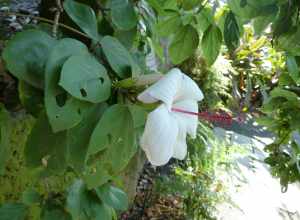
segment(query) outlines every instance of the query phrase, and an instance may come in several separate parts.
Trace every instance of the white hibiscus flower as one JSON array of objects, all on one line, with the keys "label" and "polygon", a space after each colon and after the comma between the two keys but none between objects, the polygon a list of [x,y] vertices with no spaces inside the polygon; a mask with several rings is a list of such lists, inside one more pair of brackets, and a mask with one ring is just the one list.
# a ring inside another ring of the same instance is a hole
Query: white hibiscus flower
[{"label": "white hibiscus flower", "polygon": [[154,103],[158,101],[162,101],[162,104],[149,114],[147,120],[144,132],[140,142],[142,148],[145,152],[148,159],[153,165],[158,166],[166,164],[173,157],[182,160],[186,157],[187,151],[186,137],[188,133],[193,138],[195,138],[197,129],[198,121],[197,115],[187,114],[173,110],[175,109],[179,109],[184,111],[198,113],[198,103],[196,102],[203,100],[203,94],[197,84],[189,77],[176,68],[175,68],[170,71],[162,78],[157,82],[148,88],[142,93],[138,97],[139,100],[145,103]]}]

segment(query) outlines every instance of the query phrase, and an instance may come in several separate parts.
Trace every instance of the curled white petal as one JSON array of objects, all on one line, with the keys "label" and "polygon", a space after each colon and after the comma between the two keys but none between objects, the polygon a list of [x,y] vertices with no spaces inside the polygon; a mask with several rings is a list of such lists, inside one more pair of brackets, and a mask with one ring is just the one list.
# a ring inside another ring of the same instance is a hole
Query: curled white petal
[{"label": "curled white petal", "polygon": [[178,135],[178,125],[175,118],[171,115],[167,108],[165,104],[162,104],[156,109],[148,115],[146,124],[145,129],[140,142],[142,148],[145,152],[147,157],[151,164],[156,166],[166,165],[173,155],[174,151],[174,146],[176,142]]},{"label": "curled white petal", "polygon": [[[173,111],[172,113],[176,118],[180,127],[184,126],[187,132],[192,138],[196,138],[198,123],[198,117],[199,116],[190,114],[179,112]],[[174,103],[173,107],[185,111],[196,113],[198,113],[198,105],[197,101],[193,100],[185,100],[181,101]]]},{"label": "curled white petal", "polygon": [[204,97],[203,93],[202,92],[199,87],[194,80],[193,80],[188,76],[184,74],[182,74],[181,87],[178,91],[178,93],[175,101],[183,100],[188,99],[199,101],[201,101]]},{"label": "curled white petal", "polygon": [[180,126],[180,123],[179,125],[179,129],[175,145],[174,144],[174,148],[173,157],[177,159],[182,160],[186,157],[187,153],[187,147],[186,138],[187,134],[186,130],[184,126]]},{"label": "curled white petal", "polygon": [[153,103],[160,100],[166,104],[169,110],[171,109],[172,104],[181,85],[182,74],[180,70],[178,69],[172,69],[171,71],[167,73],[164,77],[154,84],[148,88],[142,93],[138,96],[138,100],[139,100],[145,103]]}]

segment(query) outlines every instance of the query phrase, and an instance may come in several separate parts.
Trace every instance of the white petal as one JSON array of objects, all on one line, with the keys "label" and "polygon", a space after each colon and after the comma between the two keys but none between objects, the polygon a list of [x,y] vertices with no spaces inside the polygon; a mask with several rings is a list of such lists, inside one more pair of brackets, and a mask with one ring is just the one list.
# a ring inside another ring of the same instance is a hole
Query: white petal
[{"label": "white petal", "polygon": [[177,159],[182,160],[186,157],[187,153],[186,135],[186,130],[184,126],[181,126],[179,123],[179,130],[176,142],[174,146],[174,150],[173,157]]},{"label": "white petal", "polygon": [[145,103],[153,103],[160,100],[166,104],[168,108],[168,110],[170,110],[173,102],[176,97],[176,96],[181,85],[182,75],[181,71],[179,69],[175,68],[168,72],[164,77],[154,84],[148,88],[138,96],[138,100],[139,100]]},{"label": "white petal", "polygon": [[201,101],[204,97],[204,96],[201,90],[194,80],[193,80],[188,76],[183,73],[182,74],[181,86],[176,97],[176,101],[188,99],[199,101]]},{"label": "white petal", "polygon": [[170,160],[173,155],[174,146],[178,135],[178,126],[175,118],[171,114],[168,110],[165,104],[162,104],[156,109],[148,115],[144,133],[143,134],[140,143],[142,148],[145,152],[148,159],[152,164],[158,166],[165,165]]},{"label": "white petal", "polygon": [[[173,111],[172,113],[178,122],[178,123],[180,127],[184,126],[187,132],[192,138],[196,138],[198,123],[198,116],[185,113],[184,113]],[[173,107],[179,109],[190,112],[198,113],[198,105],[197,101],[193,100],[182,100],[184,101],[179,101],[175,103],[174,103]]]}]

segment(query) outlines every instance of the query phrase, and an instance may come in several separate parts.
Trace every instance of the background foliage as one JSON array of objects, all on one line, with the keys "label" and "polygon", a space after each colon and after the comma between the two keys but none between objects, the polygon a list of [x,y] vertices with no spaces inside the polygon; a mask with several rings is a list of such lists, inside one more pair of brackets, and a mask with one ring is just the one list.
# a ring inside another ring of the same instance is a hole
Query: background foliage
[{"label": "background foliage", "polygon": [[[138,140],[143,128],[146,115],[150,108],[137,102],[136,96],[142,88],[135,86],[136,77],[159,71],[163,72],[176,65],[181,67],[195,79],[208,97],[202,108],[219,109],[250,109],[250,104],[262,105],[259,121],[277,135],[277,140],[266,149],[270,156],[265,160],[271,167],[274,175],[280,178],[284,191],[290,183],[300,180],[299,160],[300,148],[299,127],[300,113],[299,86],[300,80],[299,65],[299,2],[295,0],[230,0],[226,1],[184,0],[144,0],[134,1],[110,0],[104,1],[66,0],[62,2],[42,1],[40,23],[34,26],[28,26],[5,42],[2,58],[7,70],[18,82],[18,91],[21,104],[34,118],[31,125],[26,125],[27,136],[24,150],[13,151],[16,146],[11,144],[20,125],[14,125],[9,113],[1,106],[0,167],[1,179],[11,179],[10,183],[18,183],[19,177],[25,175],[20,191],[25,190],[18,199],[5,194],[1,201],[0,216],[6,219],[24,219],[33,209],[41,219],[52,219],[56,216],[65,219],[115,219],[117,212],[125,210],[128,205],[126,194],[120,189],[122,182],[119,177],[138,150]],[[229,68],[225,74],[219,68],[225,65]],[[1,12],[6,17],[15,13]],[[124,86],[124,80],[132,84]],[[47,10],[54,7],[53,13]],[[16,14],[25,17],[29,15]]]}]

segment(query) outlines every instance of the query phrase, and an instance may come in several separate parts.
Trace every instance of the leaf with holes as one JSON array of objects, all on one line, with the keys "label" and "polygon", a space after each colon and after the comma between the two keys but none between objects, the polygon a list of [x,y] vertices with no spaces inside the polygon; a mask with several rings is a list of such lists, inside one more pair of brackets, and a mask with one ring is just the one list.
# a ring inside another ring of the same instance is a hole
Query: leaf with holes
[{"label": "leaf with holes", "polygon": [[34,126],[28,138],[25,149],[25,154],[26,162],[27,166],[31,168],[43,167],[51,172],[58,173],[63,173],[66,167],[66,156],[67,152],[66,143],[66,131],[55,133],[53,133],[45,113],[41,113]]},{"label": "leaf with holes", "polygon": [[94,103],[99,103],[107,100],[110,96],[111,86],[111,82],[103,65],[101,65],[92,55],[86,54],[81,55],[75,55],[70,57],[64,64],[61,73],[59,84],[61,86],[74,97],[84,101],[88,101]]},{"label": "leaf with holes", "polygon": [[131,0],[111,0],[110,4],[111,12],[111,16],[113,24],[115,24],[118,29],[125,30],[129,30],[133,28],[137,25],[138,20],[132,3]]},{"label": "leaf with holes", "polygon": [[44,71],[46,62],[51,49],[54,47],[57,41],[44,32],[37,30],[27,30],[16,34],[8,43],[4,50],[2,55],[5,62],[8,70],[16,77],[20,80],[23,80],[33,86],[39,88],[44,88]]},{"label": "leaf with holes", "polygon": [[204,32],[201,43],[201,48],[203,55],[205,58],[208,64],[208,65],[212,65],[215,61],[217,58],[219,54],[222,42],[222,34],[219,28],[215,25],[212,25]]},{"label": "leaf with holes", "polygon": [[124,192],[118,188],[117,188],[113,186],[109,183],[108,183],[101,186],[96,189],[96,192],[99,198],[107,205],[112,207],[117,210],[123,211],[127,210],[128,206],[128,198],[125,192]]},{"label": "leaf with holes", "polygon": [[116,104],[107,109],[94,130],[90,140],[88,155],[92,155],[97,153],[103,151],[99,158],[98,163],[104,165],[100,167],[108,167],[112,174],[117,173],[124,169],[129,161],[137,150],[136,147],[135,139],[134,122],[130,111],[127,106],[118,104]]},{"label": "leaf with holes", "polygon": [[104,53],[107,60],[114,71],[120,78],[125,78],[130,77],[130,76],[139,74],[139,68],[135,62],[132,56],[129,52],[116,38],[109,36],[104,36],[106,37],[102,38],[100,42]]},{"label": "leaf with holes", "polygon": [[194,27],[190,25],[187,25],[182,28],[178,30],[173,39],[169,48],[169,52],[171,60],[174,64],[180,64],[191,56],[193,55],[197,48],[199,43],[199,36],[197,31]]},{"label": "leaf with holes", "polygon": [[51,53],[46,65],[45,104],[46,109],[49,120],[52,128],[54,132],[56,132],[64,130],[69,129],[77,125],[82,119],[82,112],[89,104],[76,99],[69,95],[58,84],[60,76],[61,69],[63,65],[68,58],[73,55],[87,54],[88,50],[86,46],[77,40],[67,38],[60,41],[56,46]]},{"label": "leaf with holes", "polygon": [[65,10],[67,13],[76,24],[89,36],[94,40],[98,41],[99,39],[97,21],[97,19],[93,9],[85,4],[79,3],[73,0],[66,0],[63,5]]}]

